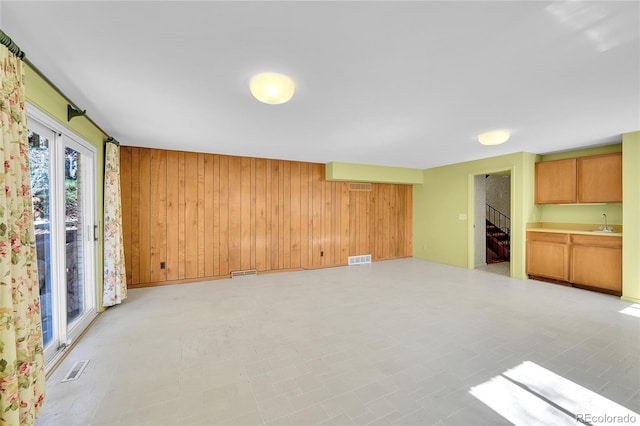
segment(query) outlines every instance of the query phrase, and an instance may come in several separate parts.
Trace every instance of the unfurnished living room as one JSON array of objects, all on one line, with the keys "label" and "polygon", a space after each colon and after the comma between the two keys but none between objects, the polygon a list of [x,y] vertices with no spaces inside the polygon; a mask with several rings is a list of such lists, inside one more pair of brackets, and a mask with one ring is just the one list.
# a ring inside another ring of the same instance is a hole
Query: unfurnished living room
[{"label": "unfurnished living room", "polygon": [[0,0],[0,180],[5,188],[0,197],[0,420],[2,425],[560,425],[637,424],[640,420],[640,1],[34,1]]}]

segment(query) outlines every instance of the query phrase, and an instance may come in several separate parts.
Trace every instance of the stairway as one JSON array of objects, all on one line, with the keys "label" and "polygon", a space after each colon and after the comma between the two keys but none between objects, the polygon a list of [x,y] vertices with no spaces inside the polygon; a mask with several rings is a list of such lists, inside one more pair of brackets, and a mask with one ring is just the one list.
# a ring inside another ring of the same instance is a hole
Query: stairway
[{"label": "stairway", "polygon": [[510,260],[510,218],[501,213],[491,206],[487,204],[486,227],[486,258],[487,264],[503,262]]}]

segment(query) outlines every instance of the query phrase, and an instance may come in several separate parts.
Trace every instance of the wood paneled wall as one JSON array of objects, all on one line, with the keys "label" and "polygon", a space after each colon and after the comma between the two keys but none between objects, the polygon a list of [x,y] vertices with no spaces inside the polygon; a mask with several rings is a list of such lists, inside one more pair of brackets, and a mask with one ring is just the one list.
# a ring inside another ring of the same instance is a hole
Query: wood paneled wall
[{"label": "wood paneled wall", "polygon": [[324,164],[184,152],[122,146],[121,151],[121,177],[125,254],[128,286],[204,280],[228,275],[233,271],[255,269],[259,272],[347,265],[349,255],[371,254],[374,261],[412,256],[412,189],[410,185],[372,184],[372,191],[350,191],[348,182],[326,182]]}]

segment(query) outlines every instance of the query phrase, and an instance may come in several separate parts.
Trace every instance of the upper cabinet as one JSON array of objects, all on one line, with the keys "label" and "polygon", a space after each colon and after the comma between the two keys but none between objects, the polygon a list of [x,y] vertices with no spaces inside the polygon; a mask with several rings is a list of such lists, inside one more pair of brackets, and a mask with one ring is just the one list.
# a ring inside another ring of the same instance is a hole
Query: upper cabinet
[{"label": "upper cabinet", "polygon": [[535,201],[539,204],[599,203],[617,203],[622,202],[622,153],[614,153],[536,163],[535,192]]},{"label": "upper cabinet", "polygon": [[622,202],[622,153],[612,153],[603,155],[591,156],[578,158],[578,192],[577,197],[579,203],[609,202],[611,203]]},{"label": "upper cabinet", "polygon": [[535,166],[535,197],[536,203],[541,204],[576,203],[577,199],[577,162],[575,158],[536,163]]}]

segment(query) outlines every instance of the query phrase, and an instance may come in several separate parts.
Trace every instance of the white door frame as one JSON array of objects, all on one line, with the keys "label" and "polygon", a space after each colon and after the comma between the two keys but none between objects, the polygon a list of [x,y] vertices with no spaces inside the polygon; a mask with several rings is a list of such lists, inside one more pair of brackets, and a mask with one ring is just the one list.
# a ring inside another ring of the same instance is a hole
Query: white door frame
[{"label": "white door frame", "polygon": [[[97,281],[97,257],[96,242],[94,238],[94,227],[97,223],[97,198],[96,193],[97,151],[95,147],[80,136],[49,116],[34,105],[28,102],[26,104],[28,120],[35,122],[38,127],[46,127],[56,134],[50,152],[50,200],[58,200],[53,207],[50,203],[50,220],[51,262],[54,266],[51,273],[52,285],[57,291],[53,291],[54,341],[58,340],[58,344],[52,345],[45,353],[45,369],[50,369],[64,353],[66,348],[80,335],[97,315],[96,285]],[[66,275],[66,233],[64,203],[58,201],[64,198],[64,161],[66,148],[70,148],[80,153],[84,158],[85,166],[81,168],[82,177],[81,184],[85,190],[85,195],[81,200],[84,227],[82,231],[84,256],[83,257],[85,311],[72,323],[67,326],[66,315]]]},{"label": "white door frame", "polygon": [[[475,230],[476,226],[484,226],[484,224],[476,224],[475,215],[476,202],[475,198],[475,175],[488,175],[508,172],[508,173],[512,180],[510,187],[510,208],[513,213],[514,209],[514,191],[513,178],[515,171],[514,167],[505,167],[493,169],[481,170],[468,174],[468,191],[467,218],[473,218],[467,221],[467,236],[468,240],[467,261],[467,269],[475,269]],[[514,277],[514,263],[513,260],[510,264],[510,276]]]}]

